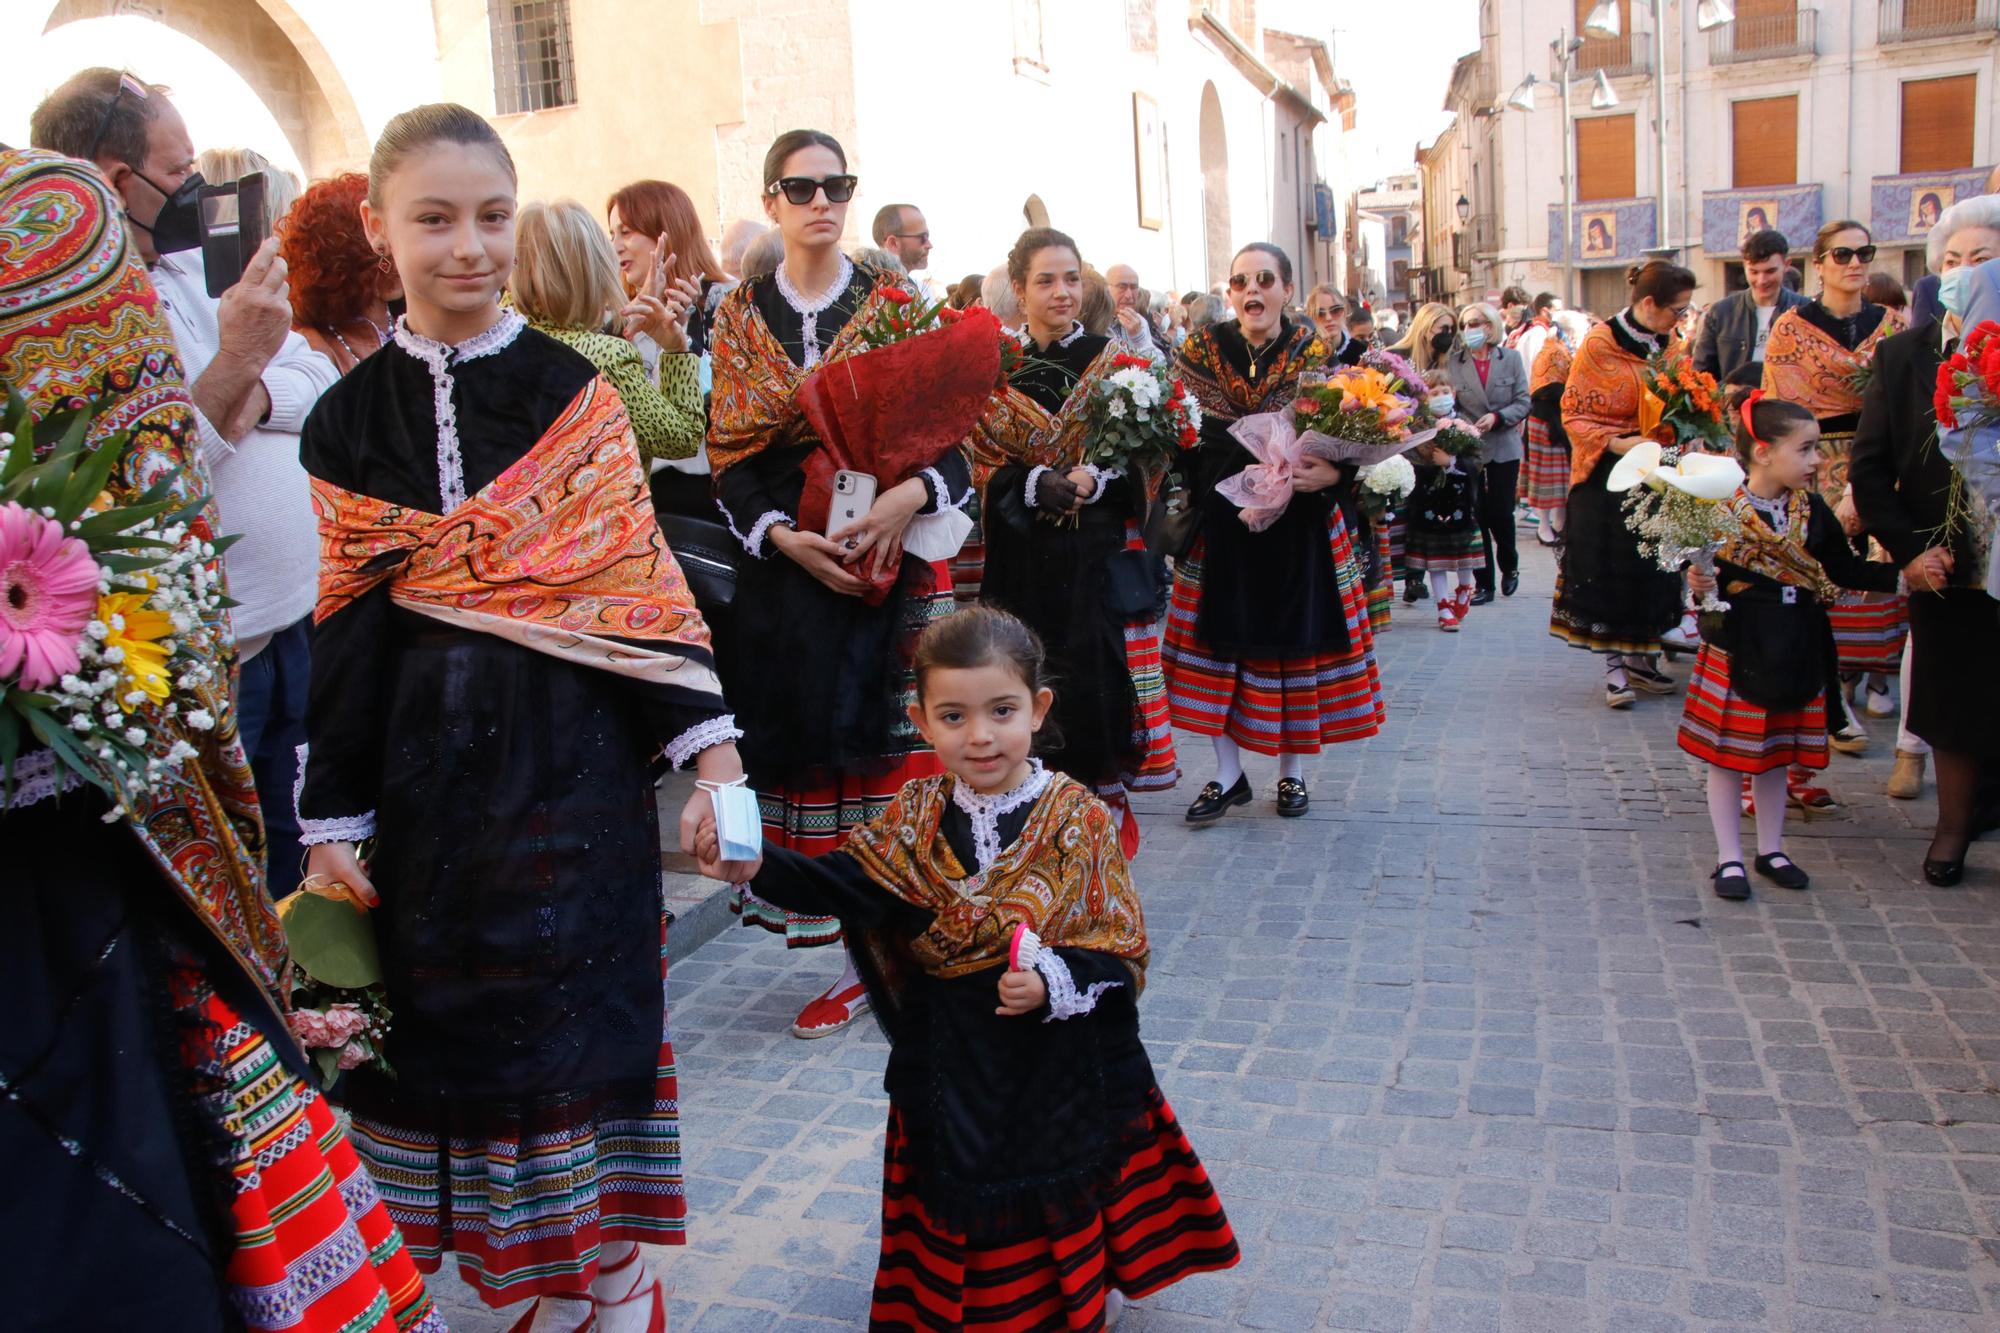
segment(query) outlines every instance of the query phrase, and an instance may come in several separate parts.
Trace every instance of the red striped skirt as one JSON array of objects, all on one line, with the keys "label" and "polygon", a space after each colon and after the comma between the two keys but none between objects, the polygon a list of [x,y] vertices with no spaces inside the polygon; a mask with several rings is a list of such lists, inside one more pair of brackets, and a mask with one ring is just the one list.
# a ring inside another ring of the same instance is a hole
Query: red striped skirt
[{"label": "red striped skirt", "polygon": [[665,1022],[665,927],[661,940],[662,1038],[649,1092],[634,1097],[600,1089],[529,1100],[503,1134],[486,1122],[476,1134],[453,1124],[450,1105],[441,1109],[442,1124],[398,1125],[356,1114],[352,1123],[353,1140],[393,1218],[402,1227],[418,1269],[437,1272],[446,1251],[455,1253],[460,1274],[489,1306],[500,1307],[535,1296],[582,1293],[596,1275],[601,1245],[622,1240],[651,1245],[683,1245],[686,1213],[681,1165],[676,1065]]},{"label": "red striped skirt", "polygon": [[[1164,790],[1173,787],[1181,776],[1170,721],[1159,625],[1150,619],[1123,627],[1126,666],[1134,686],[1133,742],[1138,758],[1132,770],[1120,774],[1124,787],[1131,791]],[[1143,551],[1146,547],[1137,522],[1129,522],[1125,549]]]},{"label": "red striped skirt", "polygon": [[1524,422],[1524,459],[1520,480],[1522,497],[1531,508],[1543,512],[1560,511],[1566,506],[1570,489],[1571,454],[1567,442],[1557,443],[1546,423],[1531,414]]},{"label": "red striped skirt", "polygon": [[1172,724],[1200,735],[1223,735],[1260,754],[1316,753],[1325,745],[1361,739],[1377,734],[1386,718],[1363,588],[1343,519],[1336,509],[1329,519],[1329,537],[1350,648],[1345,651],[1284,658],[1232,657],[1201,642],[1197,633],[1205,540],[1198,538],[1188,556],[1177,564],[1164,651]]},{"label": "red striped skirt", "polygon": [[1907,604],[1902,594],[1844,592],[1828,610],[1841,672],[1875,672],[1892,674],[1898,672],[1907,631]]},{"label": "red striped skirt", "polygon": [[1389,525],[1386,521],[1374,525],[1373,531],[1376,548],[1379,577],[1366,586],[1368,617],[1371,629],[1376,635],[1390,630],[1395,591]]},{"label": "red striped skirt", "polygon": [[881,1248],[869,1327],[877,1332],[987,1328],[1015,1333],[1093,1333],[1104,1328],[1104,1300],[1112,1287],[1137,1300],[1193,1274],[1230,1268],[1240,1259],[1237,1241],[1205,1171],[1162,1095],[1152,1092],[1152,1142],[1129,1160],[1099,1212],[1062,1231],[1036,1235],[1010,1244],[976,1248],[930,1218],[913,1183],[918,1167],[895,1106],[891,1107],[885,1154]]},{"label": "red striped skirt", "polygon": [[1798,710],[1773,711],[1735,695],[1730,685],[1728,654],[1712,644],[1703,644],[1689,680],[1678,737],[1680,748],[1704,761],[1735,772],[1760,773],[1796,765],[1819,769],[1827,766],[1826,710],[1823,693]]},{"label": "red striped skirt", "polygon": [[183,1039],[183,1058],[212,1077],[221,1090],[223,1127],[235,1142],[230,1212],[235,1244],[224,1275],[234,1306],[252,1333],[442,1333],[445,1328],[400,1232],[324,1097],[288,1072],[263,1036],[191,972],[181,972],[169,982],[176,1004],[199,1011],[206,1028]]},{"label": "red striped skirt", "polygon": [[1389,557],[1387,563],[1392,587],[1407,575],[1406,554],[1408,522],[1406,511],[1400,507],[1392,515],[1386,525]]}]

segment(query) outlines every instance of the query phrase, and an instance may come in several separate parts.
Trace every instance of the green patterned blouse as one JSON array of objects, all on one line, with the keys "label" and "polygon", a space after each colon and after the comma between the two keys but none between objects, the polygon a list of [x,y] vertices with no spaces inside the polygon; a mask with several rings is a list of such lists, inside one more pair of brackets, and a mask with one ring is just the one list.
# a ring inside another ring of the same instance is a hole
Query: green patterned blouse
[{"label": "green patterned blouse", "polygon": [[699,389],[697,357],[690,353],[661,353],[657,387],[648,376],[639,350],[624,338],[592,330],[535,323],[531,326],[573,347],[595,365],[616,389],[632,422],[640,452],[648,458],[685,459],[695,455],[706,433],[705,411]]}]

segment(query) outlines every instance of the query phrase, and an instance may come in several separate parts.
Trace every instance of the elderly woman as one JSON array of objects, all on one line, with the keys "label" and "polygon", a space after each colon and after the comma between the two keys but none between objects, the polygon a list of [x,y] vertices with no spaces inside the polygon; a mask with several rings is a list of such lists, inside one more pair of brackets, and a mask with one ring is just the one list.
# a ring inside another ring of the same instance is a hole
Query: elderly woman
[{"label": "elderly woman", "polygon": [[1481,435],[1479,484],[1475,489],[1475,504],[1486,552],[1486,562],[1476,575],[1477,589],[1472,604],[1488,604],[1494,599],[1496,562],[1501,594],[1511,597],[1519,587],[1518,556],[1514,513],[1523,449],[1520,427],[1531,406],[1527,372],[1519,352],[1501,345],[1501,319],[1492,306],[1476,302],[1459,311],[1457,344],[1444,361],[1459,418],[1475,424]]},{"label": "elderly woman", "polygon": [[[2000,612],[1986,590],[1978,546],[1992,536],[1964,505],[1951,504],[1956,468],[1932,441],[1937,429],[1933,398],[1940,362],[1966,311],[1971,269],[2000,254],[2000,195],[1966,199],[1945,212],[1930,236],[1928,254],[1947,312],[1943,323],[1931,322],[1880,341],[1851,450],[1849,481],[1861,524],[1903,568],[1909,591],[1910,646],[1902,662],[1905,735],[1899,738],[1889,795],[1913,799],[1922,789],[1925,750],[1936,757],[1938,821],[1923,866],[1926,879],[1939,886],[1955,885],[1962,875],[1965,853],[1976,827],[1976,791],[1982,769],[2000,759],[2000,707],[1991,690],[1992,664],[2000,658]],[[1939,583],[1928,555],[1938,545],[1950,556],[1950,574]]]}]

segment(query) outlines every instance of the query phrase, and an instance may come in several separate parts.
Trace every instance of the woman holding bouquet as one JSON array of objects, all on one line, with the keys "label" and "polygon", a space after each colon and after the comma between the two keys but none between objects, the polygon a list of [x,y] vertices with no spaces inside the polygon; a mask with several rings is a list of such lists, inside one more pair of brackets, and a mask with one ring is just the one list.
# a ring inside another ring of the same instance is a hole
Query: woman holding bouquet
[{"label": "woman holding bouquet", "polygon": [[1237,318],[1193,332],[1179,353],[1181,375],[1204,411],[1200,442],[1186,468],[1196,527],[1175,571],[1165,650],[1172,723],[1213,739],[1217,772],[1186,812],[1189,823],[1211,822],[1253,799],[1240,749],[1279,756],[1278,814],[1294,818],[1308,811],[1303,759],[1329,744],[1365,738],[1378,732],[1385,715],[1358,565],[1336,495],[1352,471],[1308,456],[1293,474],[1291,500],[1271,526],[1254,533],[1217,485],[1255,460],[1229,432],[1230,422],[1254,413],[1286,410],[1298,393],[1301,374],[1323,366],[1323,350],[1311,328],[1296,325],[1283,313],[1293,294],[1291,261],[1277,246],[1260,242],[1245,247],[1233,258],[1228,296]]},{"label": "woman holding bouquet", "polygon": [[[762,809],[767,840],[815,856],[839,845],[849,829],[877,816],[905,782],[940,771],[906,712],[914,693],[910,654],[924,626],[952,609],[946,568],[905,554],[902,544],[915,518],[962,505],[970,493],[970,472],[961,449],[946,449],[915,477],[882,483],[867,516],[836,541],[799,523],[809,460],[822,446],[796,397],[814,369],[867,353],[863,334],[890,300],[892,280],[848,260],[838,246],[856,183],[838,141],[815,130],[780,135],[764,159],[764,207],[783,239],[784,258],[774,272],[736,287],[719,306],[710,344],[715,372],[708,443],[720,507],[751,558],[741,569],[735,627],[722,659],[725,682],[745,732],[744,757]],[[803,1038],[839,1031],[867,1008],[866,992],[850,963],[833,985],[806,1006],[792,1029]],[[836,918],[793,915],[763,902],[743,888],[737,904],[745,922],[783,933],[792,948],[836,943],[842,935]],[[870,573],[894,578],[886,596],[870,601]]]},{"label": "woman holding bouquet", "polygon": [[1551,635],[1605,658],[1605,702],[1612,709],[1629,708],[1635,701],[1634,687],[1656,694],[1671,693],[1674,682],[1653,664],[1663,634],[1680,616],[1680,577],[1657,566],[1625,523],[1621,497],[1608,490],[1605,483],[1617,458],[1645,440],[1639,425],[1647,360],[1679,347],[1674,331],[1698,282],[1685,267],[1657,260],[1630,270],[1631,301],[1627,308],[1582,338],[1561,401],[1562,424],[1572,448],[1568,519],[1550,628]]},{"label": "woman holding bouquet", "polygon": [[[632,425],[615,389],[591,362],[497,303],[515,260],[515,173],[505,145],[477,113],[441,103],[392,118],[373,151],[365,219],[371,242],[399,271],[409,308],[386,349],[366,359],[321,399],[302,436],[323,549],[299,820],[315,878],[346,885],[371,906],[393,1020],[381,1068],[348,1076],[353,1137],[421,1268],[435,1272],[448,1252],[488,1306],[537,1300],[519,1327],[621,1331],[663,1327],[664,1298],[637,1245],[679,1243],[684,1229],[675,1068],[667,1034],[658,824],[650,762],[660,751],[715,784],[742,778],[706,628],[654,521]],[[697,791],[682,814],[683,840],[711,803]]]},{"label": "woman holding bouquet", "polygon": [[1049,670],[1066,685],[1054,711],[1054,740],[1042,751],[1048,764],[1086,784],[1120,815],[1126,854],[1137,852],[1137,825],[1126,792],[1169,788],[1178,778],[1154,617],[1157,562],[1147,557],[1141,533],[1165,471],[1163,459],[1143,459],[1131,469],[1086,463],[1096,391],[1120,367],[1145,360],[1125,356],[1111,339],[1086,334],[1076,316],[1082,293],[1082,264],[1075,242],[1060,230],[1037,228],[1024,232],[1008,255],[1008,274],[1026,317],[1025,356],[1011,377],[1008,392],[983,421],[975,457],[997,462],[983,478],[981,506],[987,537],[982,601],[1009,610],[1036,631],[1048,651]]},{"label": "woman holding bouquet", "polygon": [[[1765,350],[1762,388],[1769,396],[1806,407],[1819,421],[1821,434],[1818,488],[1859,550],[1867,545],[1848,485],[1848,457],[1862,403],[1862,392],[1878,345],[1901,327],[1894,313],[1862,296],[1876,251],[1869,229],[1856,220],[1836,220],[1821,228],[1814,243],[1814,261],[1822,286],[1821,294],[1774,320]],[[1847,592],[1829,612],[1843,682],[1859,678],[1870,715],[1893,715],[1887,679],[1898,671],[1907,619],[1903,599],[1898,594]],[[1852,712],[1844,686],[1830,695],[1829,723],[1835,748],[1850,755],[1866,752],[1870,739]]]}]

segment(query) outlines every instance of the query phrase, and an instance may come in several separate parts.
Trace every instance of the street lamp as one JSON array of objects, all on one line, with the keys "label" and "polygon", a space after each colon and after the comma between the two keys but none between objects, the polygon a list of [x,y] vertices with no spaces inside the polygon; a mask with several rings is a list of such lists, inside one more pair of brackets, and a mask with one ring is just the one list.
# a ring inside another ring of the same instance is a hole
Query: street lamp
[{"label": "street lamp", "polygon": [[1469,219],[1471,211],[1471,203],[1467,197],[1461,194],[1456,201],[1455,207],[1458,218],[1461,224],[1466,223]]},{"label": "street lamp", "polygon": [[1621,33],[1621,17],[1618,0],[1598,0],[1584,21],[1583,31],[1586,36],[1607,40],[1617,38]]},{"label": "street lamp", "polygon": [[1529,72],[1506,100],[1506,106],[1523,111],[1533,111],[1535,89],[1543,83],[1534,73]]},{"label": "street lamp", "polygon": [[1730,0],[1699,0],[1696,9],[1696,23],[1699,31],[1706,32],[1733,21],[1736,16]]},{"label": "street lamp", "polygon": [[[1576,308],[1576,280],[1574,247],[1575,187],[1575,139],[1570,87],[1575,76],[1574,59],[1584,43],[1564,32],[1549,45],[1558,67],[1554,81],[1559,93],[1562,116],[1564,201],[1563,206],[1563,254],[1565,307]],[[1534,90],[1544,82],[1531,72],[1521,82],[1507,100],[1507,106],[1522,111],[1534,110]],[[1600,68],[1596,73],[1591,105],[1598,109],[1617,105],[1617,98]],[[1616,7],[1613,0],[1605,0],[1610,7],[1612,22],[1616,23]]]},{"label": "street lamp", "polygon": [[1605,110],[1618,106],[1620,101],[1601,67],[1595,74],[1590,105],[1594,110]]}]

